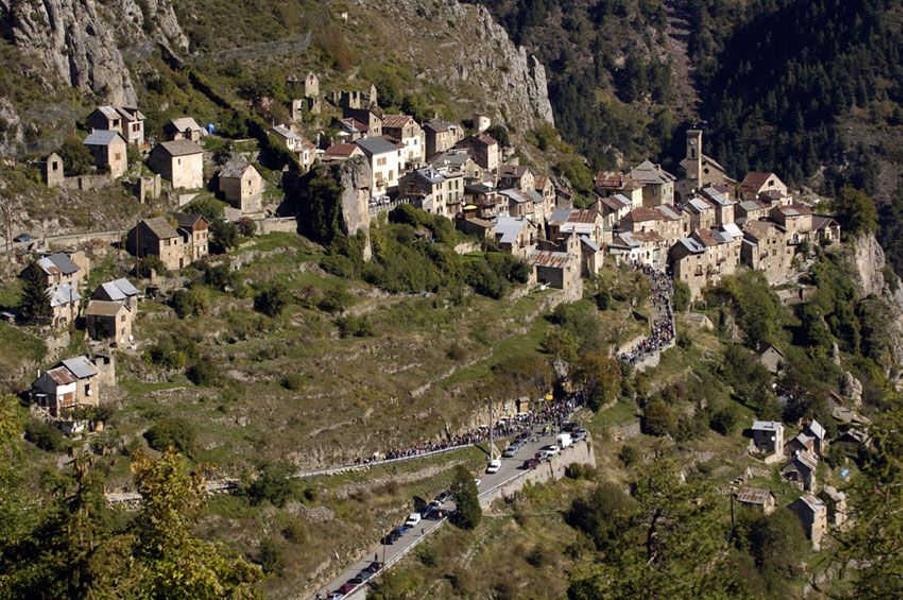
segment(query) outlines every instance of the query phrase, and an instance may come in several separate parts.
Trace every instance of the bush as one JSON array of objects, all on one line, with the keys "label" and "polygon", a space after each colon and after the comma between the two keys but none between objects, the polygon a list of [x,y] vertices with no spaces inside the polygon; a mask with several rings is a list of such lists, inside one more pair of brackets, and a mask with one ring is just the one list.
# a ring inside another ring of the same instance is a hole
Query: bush
[{"label": "bush", "polygon": [[208,300],[205,294],[200,290],[196,288],[180,289],[174,292],[170,302],[170,304],[180,318],[185,318],[191,316],[198,316],[204,314],[208,308]]},{"label": "bush", "polygon": [[150,255],[140,258],[137,262],[133,271],[136,276],[142,278],[150,278],[152,272],[156,273],[157,275],[164,276],[169,272],[157,255]]},{"label": "bush", "polygon": [[285,566],[282,548],[277,543],[270,539],[265,539],[260,543],[258,561],[265,574],[274,574],[278,576],[282,574]]},{"label": "bush", "polygon": [[594,295],[594,299],[596,304],[597,309],[601,311],[606,311],[611,307],[612,301],[612,296],[608,290],[600,290]]},{"label": "bush", "polygon": [[636,447],[625,444],[618,453],[618,458],[625,467],[629,467],[635,464],[639,459],[639,452]]},{"label": "bush", "polygon": [[190,457],[195,450],[196,438],[196,431],[191,423],[181,418],[175,417],[167,417],[158,421],[144,433],[144,437],[150,447],[161,452],[172,448]]},{"label": "bush", "polygon": [[566,467],[565,476],[571,479],[577,480],[582,479],[593,479],[595,475],[595,469],[589,465],[577,463],[572,463]]},{"label": "bush", "polygon": [[203,386],[210,386],[216,382],[218,374],[217,370],[211,360],[200,360],[191,365],[187,371],[186,375],[190,381],[196,385]]},{"label": "bush", "polygon": [[165,369],[176,370],[184,369],[189,362],[197,358],[197,348],[195,344],[191,339],[184,336],[174,336],[163,338],[148,350],[145,356],[148,361]]},{"label": "bush", "polygon": [[224,221],[215,221],[210,226],[210,239],[209,244],[211,253],[218,254],[222,254],[237,246],[239,242],[239,231],[235,224]]},{"label": "bush", "polygon": [[214,266],[203,264],[203,279],[205,284],[215,289],[222,291],[240,291],[242,284],[241,279],[238,272],[231,269],[230,265],[226,264]]},{"label": "bush", "polygon": [[259,475],[246,489],[246,494],[253,505],[258,505],[266,501],[277,507],[282,507],[295,496],[291,478],[292,468],[285,464],[269,464],[262,469]]},{"label": "bush", "polygon": [[326,292],[318,304],[318,308],[326,312],[333,313],[343,312],[352,304],[353,296],[344,288],[336,288]]},{"label": "bush", "polygon": [[36,419],[32,419],[25,425],[25,439],[44,451],[53,452],[61,452],[66,449],[68,444],[66,438],[59,429],[48,423]]},{"label": "bush", "polygon": [[672,301],[674,310],[677,312],[682,312],[688,309],[690,305],[691,293],[689,286],[683,281],[678,280],[674,282],[674,288]]},{"label": "bush", "polygon": [[343,338],[352,336],[357,337],[369,337],[374,335],[373,327],[371,321],[366,317],[349,316],[347,317],[342,317],[336,320],[340,335]]},{"label": "bush", "polygon": [[296,373],[290,373],[283,376],[280,382],[281,386],[286,389],[292,391],[299,391],[303,386],[305,379],[303,375]]},{"label": "bush", "polygon": [[677,421],[670,407],[661,399],[655,398],[648,402],[644,410],[642,422],[642,428],[644,433],[656,436],[673,435],[676,429]]},{"label": "bush", "polygon": [[95,163],[94,157],[91,152],[78,137],[70,136],[65,139],[58,153],[63,162],[64,173],[68,176],[84,175],[90,172]]},{"label": "bush", "polygon": [[737,425],[737,415],[735,411],[728,407],[724,407],[715,411],[712,415],[709,424],[713,430],[723,435],[728,435],[734,431]]},{"label": "bush", "polygon": [[257,229],[255,224],[253,220],[247,217],[242,217],[237,223],[238,234],[242,237],[251,237],[255,235]]},{"label": "bush", "polygon": [[290,302],[290,297],[285,287],[278,284],[271,284],[261,289],[255,296],[254,301],[254,309],[270,317],[275,317],[281,314],[285,307]]}]

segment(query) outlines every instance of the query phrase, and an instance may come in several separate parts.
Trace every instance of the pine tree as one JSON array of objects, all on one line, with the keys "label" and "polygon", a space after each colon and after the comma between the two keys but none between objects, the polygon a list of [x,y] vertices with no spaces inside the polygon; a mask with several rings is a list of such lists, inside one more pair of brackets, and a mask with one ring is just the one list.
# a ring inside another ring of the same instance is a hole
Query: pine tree
[{"label": "pine tree", "polygon": [[457,509],[452,520],[455,524],[464,529],[474,529],[479,523],[482,515],[482,511],[479,502],[476,484],[471,474],[462,466],[457,466],[450,490],[455,500]]},{"label": "pine tree", "polygon": [[48,296],[48,280],[46,275],[34,260],[25,270],[22,275],[24,281],[20,311],[22,320],[28,323],[42,324],[48,322],[53,315]]}]

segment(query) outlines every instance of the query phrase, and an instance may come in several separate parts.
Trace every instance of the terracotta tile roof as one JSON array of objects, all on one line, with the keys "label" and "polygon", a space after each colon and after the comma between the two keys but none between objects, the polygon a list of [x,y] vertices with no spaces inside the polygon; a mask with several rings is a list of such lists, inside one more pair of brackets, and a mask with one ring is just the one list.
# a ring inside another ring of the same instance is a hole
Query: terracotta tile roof
[{"label": "terracotta tile roof", "polygon": [[551,268],[564,269],[567,265],[569,258],[568,253],[545,250],[533,253],[530,257],[530,263],[534,266],[547,267]]},{"label": "terracotta tile roof", "polygon": [[350,143],[336,143],[327,148],[324,153],[324,157],[337,158],[347,158],[352,156],[356,153],[361,153],[357,145]]},{"label": "terracotta tile roof", "polygon": [[775,174],[771,172],[761,172],[753,171],[746,174],[740,186],[743,191],[751,193],[756,193],[763,187],[770,177],[775,176]]},{"label": "terracotta tile roof", "polygon": [[383,116],[383,129],[401,129],[414,120],[412,116],[401,114],[395,114],[393,115],[387,115]]},{"label": "terracotta tile roof", "polygon": [[662,219],[662,214],[652,208],[644,207],[639,207],[632,210],[626,217],[628,219],[633,222],[637,222],[654,221]]}]

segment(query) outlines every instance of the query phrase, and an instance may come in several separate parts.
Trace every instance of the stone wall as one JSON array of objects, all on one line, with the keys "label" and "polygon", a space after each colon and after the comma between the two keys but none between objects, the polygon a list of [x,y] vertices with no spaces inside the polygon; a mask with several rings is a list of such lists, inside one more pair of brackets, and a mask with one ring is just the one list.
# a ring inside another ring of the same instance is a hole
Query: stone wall
[{"label": "stone wall", "polygon": [[276,232],[297,233],[297,219],[294,217],[271,217],[255,221],[258,235],[264,235]]},{"label": "stone wall", "polygon": [[480,504],[484,509],[489,507],[495,500],[512,498],[528,484],[539,484],[560,479],[564,476],[566,468],[572,464],[583,464],[595,467],[596,463],[594,452],[591,440],[587,439],[575,443],[550,460],[544,461],[534,469],[520,472],[511,479],[480,498]]}]

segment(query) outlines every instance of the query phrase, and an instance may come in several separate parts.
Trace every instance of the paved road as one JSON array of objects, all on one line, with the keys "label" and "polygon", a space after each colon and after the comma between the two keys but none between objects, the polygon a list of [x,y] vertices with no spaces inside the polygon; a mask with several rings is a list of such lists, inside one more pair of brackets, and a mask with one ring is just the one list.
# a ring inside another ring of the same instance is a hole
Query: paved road
[{"label": "paved road", "polygon": [[[328,593],[333,591],[352,578],[372,561],[375,555],[390,568],[408,553],[422,540],[439,529],[445,521],[422,520],[421,524],[406,533],[390,546],[379,545],[371,548],[362,561],[357,561],[350,565],[326,587],[320,590],[321,598],[328,598]],[[523,472],[520,468],[525,460],[533,457],[542,446],[556,443],[557,429],[553,433],[546,435],[537,435],[521,447],[514,458],[502,458],[502,466],[497,474],[479,474],[478,492],[481,500]],[[344,598],[348,600],[365,600],[367,587],[364,586]],[[537,426],[536,431],[541,432],[543,426]],[[311,599],[316,599],[315,594]]]}]

